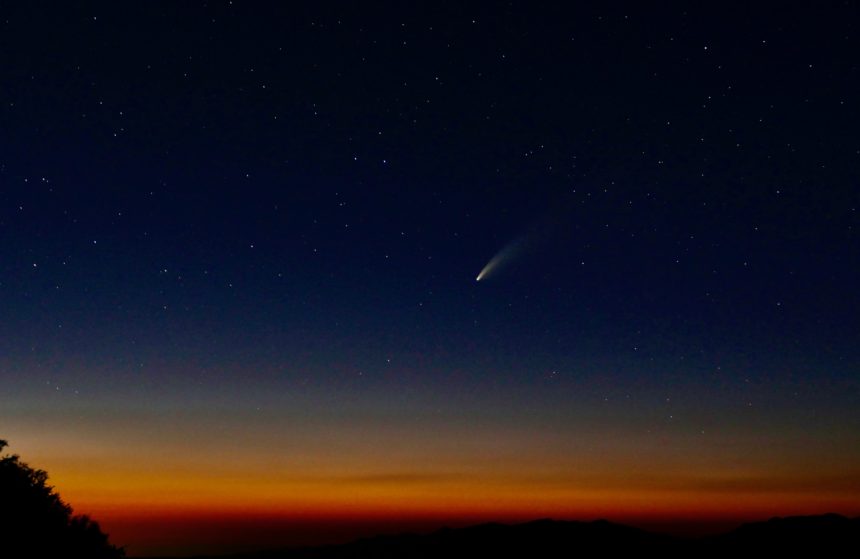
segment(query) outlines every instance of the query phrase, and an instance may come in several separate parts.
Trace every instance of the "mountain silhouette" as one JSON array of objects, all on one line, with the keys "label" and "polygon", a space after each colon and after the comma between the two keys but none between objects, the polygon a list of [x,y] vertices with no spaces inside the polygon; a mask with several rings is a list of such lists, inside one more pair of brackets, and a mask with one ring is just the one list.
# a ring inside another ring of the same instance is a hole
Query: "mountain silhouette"
[{"label": "mountain silhouette", "polygon": [[724,557],[733,553],[761,552],[769,556],[801,552],[820,557],[843,555],[856,544],[860,535],[860,519],[851,519],[833,514],[820,516],[775,518],[768,521],[746,524],[728,533],[709,537],[685,538],[653,533],[632,527],[601,520],[589,522],[542,520],[512,525],[492,523],[457,529],[444,528],[426,535],[406,534],[371,537],[340,545],[288,549],[224,556],[230,559],[328,559],[367,558],[384,559],[405,558],[410,559],[496,557],[520,557],[534,559],[565,557],[627,557],[645,553],[658,553],[660,557]]},{"label": "mountain silhouette", "polygon": [[817,516],[803,516],[780,518],[774,518],[764,522],[746,524],[727,534],[707,539],[704,543],[713,545],[714,549],[727,551],[741,550],[771,554],[794,554],[801,553],[816,556],[835,553],[841,550],[856,548],[860,534],[860,518],[851,519],[835,514],[828,514]]}]

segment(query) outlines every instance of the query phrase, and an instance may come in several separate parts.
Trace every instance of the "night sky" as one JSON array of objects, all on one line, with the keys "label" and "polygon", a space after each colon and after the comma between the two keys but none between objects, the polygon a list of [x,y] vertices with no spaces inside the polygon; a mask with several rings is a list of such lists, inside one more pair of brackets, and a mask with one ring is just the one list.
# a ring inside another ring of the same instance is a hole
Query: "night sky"
[{"label": "night sky", "polygon": [[265,545],[333,541],[406,523],[423,526],[546,517],[649,523],[730,522],[787,514],[860,513],[860,7],[853,3],[783,4],[776,10],[743,4],[590,6],[567,3],[310,3],[156,2],[85,4],[21,2],[0,8],[0,436],[32,466],[43,468],[77,512],[90,514],[131,554],[246,549]]}]

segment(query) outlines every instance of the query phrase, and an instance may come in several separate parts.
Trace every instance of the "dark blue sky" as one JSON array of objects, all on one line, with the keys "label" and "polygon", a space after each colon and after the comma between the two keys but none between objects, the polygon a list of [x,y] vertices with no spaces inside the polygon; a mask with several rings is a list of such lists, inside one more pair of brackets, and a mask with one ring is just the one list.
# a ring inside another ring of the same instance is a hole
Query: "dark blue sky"
[{"label": "dark blue sky", "polygon": [[[608,354],[628,354],[636,344],[661,359],[704,351],[754,351],[778,360],[792,350],[814,356],[829,372],[856,367],[857,295],[857,90],[851,11],[756,13],[718,9],[686,13],[682,10],[535,8],[522,5],[303,9],[219,4],[193,8],[162,5],[6,9],[3,37],[3,279],[8,343],[22,335],[91,353],[125,346],[124,337],[160,346],[170,334],[173,347],[230,353],[280,345],[285,333],[304,345],[331,334],[348,346],[411,345],[423,352],[473,339],[518,346],[517,353],[566,353],[582,339]],[[492,255],[523,235],[537,238],[515,262],[483,285],[470,281]],[[7,351],[29,345],[19,338]]]}]

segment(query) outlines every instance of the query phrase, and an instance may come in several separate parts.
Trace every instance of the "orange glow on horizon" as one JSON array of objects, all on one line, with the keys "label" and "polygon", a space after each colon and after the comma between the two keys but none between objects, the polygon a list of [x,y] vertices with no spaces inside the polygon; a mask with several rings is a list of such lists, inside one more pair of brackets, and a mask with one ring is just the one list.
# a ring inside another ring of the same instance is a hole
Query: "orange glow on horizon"
[{"label": "orange glow on horizon", "polygon": [[577,437],[562,437],[529,429],[452,427],[414,438],[411,431],[343,422],[336,429],[308,428],[291,445],[282,441],[292,434],[247,430],[250,435],[225,445],[219,433],[195,424],[161,425],[157,417],[147,424],[152,431],[138,434],[131,445],[126,433],[139,424],[106,423],[97,437],[65,432],[62,424],[40,431],[26,425],[9,437],[26,463],[49,472],[50,482],[77,513],[88,514],[102,525],[117,545],[127,545],[130,555],[185,554],[248,549],[249,544],[271,547],[344,541],[377,533],[419,530],[492,521],[515,522],[544,518],[591,520],[601,518],[629,524],[730,523],[780,516],[833,512],[853,516],[860,515],[860,476],[833,459],[820,467],[807,454],[794,456],[788,444],[777,452],[746,443],[742,453],[690,438],[668,446],[658,437],[635,439],[584,432]]},{"label": "orange glow on horizon", "polygon": [[[803,491],[769,487],[745,487],[740,481],[723,480],[705,489],[695,482],[655,478],[646,488],[641,480],[621,480],[620,471],[576,482],[572,480],[535,480],[527,475],[488,473],[483,477],[382,476],[311,478],[282,474],[247,478],[158,471],[135,475],[122,471],[99,478],[56,467],[59,474],[52,479],[61,493],[79,512],[89,514],[99,521],[118,543],[131,545],[131,549],[150,553],[199,549],[192,542],[211,543],[212,525],[236,532],[235,541],[242,542],[245,534],[272,525],[271,534],[257,534],[250,540],[264,542],[273,537],[272,544],[316,544],[338,539],[340,526],[364,525],[364,531],[345,531],[339,540],[372,534],[389,524],[395,532],[400,526],[435,527],[492,521],[515,522],[541,518],[588,520],[603,518],[624,523],[746,521],[786,515],[837,512],[853,515],[860,513],[858,494],[840,487]],[[325,533],[312,533],[288,528],[312,525]],[[175,547],[182,541],[191,547]]]}]

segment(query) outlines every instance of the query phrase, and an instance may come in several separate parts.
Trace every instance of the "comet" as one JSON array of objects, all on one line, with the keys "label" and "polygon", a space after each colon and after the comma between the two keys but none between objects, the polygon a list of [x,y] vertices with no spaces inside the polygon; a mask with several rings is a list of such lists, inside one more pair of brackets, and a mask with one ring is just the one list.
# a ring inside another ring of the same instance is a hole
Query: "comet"
[{"label": "comet", "polygon": [[525,246],[525,241],[526,237],[521,237],[508,244],[495,255],[489,261],[481,270],[474,281],[479,282],[486,279],[490,275],[496,273],[499,269],[504,267],[516,256],[520,253]]},{"label": "comet", "polygon": [[568,226],[569,222],[567,218],[569,214],[568,204],[558,203],[553,207],[549,213],[538,219],[494,255],[480,271],[474,281],[481,282],[494,275],[513,262],[523,257],[524,253],[533,252],[558,234],[559,230]]},{"label": "comet", "polygon": [[478,282],[485,278],[486,275],[493,271],[494,268],[498,265],[499,259],[499,255],[496,255],[485,265],[477,276],[475,281]]}]

